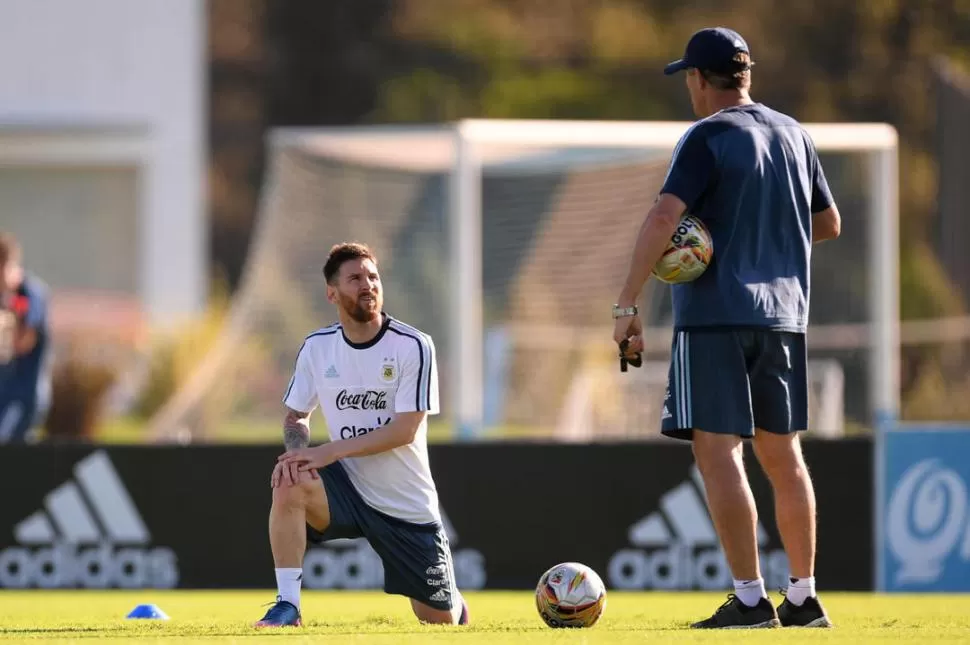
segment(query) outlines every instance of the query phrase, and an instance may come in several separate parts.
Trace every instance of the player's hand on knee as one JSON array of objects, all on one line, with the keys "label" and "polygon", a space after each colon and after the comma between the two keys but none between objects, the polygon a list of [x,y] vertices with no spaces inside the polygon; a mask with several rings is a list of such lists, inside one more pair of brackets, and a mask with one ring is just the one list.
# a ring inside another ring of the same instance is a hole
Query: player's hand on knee
[{"label": "player's hand on knee", "polygon": [[271,488],[278,488],[283,486],[283,473],[284,469],[282,464],[277,463],[274,468],[272,473],[271,480]]},{"label": "player's hand on knee", "polygon": [[318,471],[314,470],[308,471],[300,471],[298,474],[298,484],[308,483],[320,479]]},{"label": "player's hand on knee", "polygon": [[310,482],[319,478],[318,470],[301,470],[298,464],[289,464],[289,473],[290,477],[293,482],[293,485],[297,485]]},{"label": "player's hand on knee", "polygon": [[315,470],[299,471],[299,464],[294,463],[278,462],[275,466],[271,478],[271,487],[276,488],[286,486],[291,486],[319,479],[319,473]]},{"label": "player's hand on knee", "polygon": [[316,446],[288,451],[278,457],[278,462],[288,466],[292,465],[292,473],[307,472],[328,466],[338,460],[338,455],[332,442]]}]

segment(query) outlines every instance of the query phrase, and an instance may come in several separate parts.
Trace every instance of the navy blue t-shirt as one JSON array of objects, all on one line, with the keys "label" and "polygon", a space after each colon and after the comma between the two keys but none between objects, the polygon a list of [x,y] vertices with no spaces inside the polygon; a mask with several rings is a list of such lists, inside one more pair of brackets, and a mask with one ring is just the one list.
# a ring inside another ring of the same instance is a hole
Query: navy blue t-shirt
[{"label": "navy blue t-shirt", "polygon": [[689,213],[699,217],[711,232],[714,250],[711,266],[695,281],[671,286],[676,328],[705,327],[754,327],[797,332],[806,331],[809,309],[812,214],[831,206],[833,200],[812,139],[796,120],[758,103],[727,108],[692,125],[677,145],[661,193],[671,193],[685,202]]}]

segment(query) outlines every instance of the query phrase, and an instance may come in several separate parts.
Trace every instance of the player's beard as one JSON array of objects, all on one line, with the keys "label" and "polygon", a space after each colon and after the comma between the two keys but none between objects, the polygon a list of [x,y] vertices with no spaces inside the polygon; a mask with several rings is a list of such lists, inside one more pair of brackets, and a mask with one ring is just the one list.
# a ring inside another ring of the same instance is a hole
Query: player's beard
[{"label": "player's beard", "polygon": [[[382,303],[379,292],[378,293],[362,294],[355,298],[340,294],[341,306],[350,317],[354,320],[361,323],[371,322],[380,316]],[[370,295],[372,299],[370,302],[361,302],[362,295]]]}]

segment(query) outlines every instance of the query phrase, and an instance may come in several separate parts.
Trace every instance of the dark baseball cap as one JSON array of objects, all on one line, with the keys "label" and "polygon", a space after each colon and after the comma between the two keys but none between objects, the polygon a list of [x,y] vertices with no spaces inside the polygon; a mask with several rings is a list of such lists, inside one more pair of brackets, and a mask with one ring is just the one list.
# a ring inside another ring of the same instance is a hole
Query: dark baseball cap
[{"label": "dark baseball cap", "polygon": [[733,58],[739,53],[751,54],[747,44],[738,32],[722,27],[701,29],[693,34],[686,47],[684,57],[668,64],[663,71],[667,76],[689,68],[695,68],[716,73],[734,73],[747,69],[753,62],[748,65],[738,63]]}]

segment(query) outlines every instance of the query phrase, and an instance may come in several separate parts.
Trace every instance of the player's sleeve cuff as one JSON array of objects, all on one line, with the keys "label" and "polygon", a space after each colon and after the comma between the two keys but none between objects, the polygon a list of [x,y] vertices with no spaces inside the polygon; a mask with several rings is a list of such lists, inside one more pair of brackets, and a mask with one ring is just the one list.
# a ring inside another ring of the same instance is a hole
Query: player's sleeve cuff
[{"label": "player's sleeve cuff", "polygon": [[675,183],[663,187],[660,192],[661,195],[665,194],[669,194],[679,199],[685,204],[687,212],[691,212],[695,204],[697,197],[692,190],[685,186]]},{"label": "player's sleeve cuff", "polygon": [[408,407],[398,408],[395,409],[395,414],[411,413],[418,412],[423,412],[430,416],[436,415],[440,413],[440,410],[436,407],[429,409],[418,409],[413,406]]},{"label": "player's sleeve cuff", "polygon": [[831,207],[834,200],[828,201],[821,200],[821,201],[812,204],[811,212],[813,215],[821,212]]},{"label": "player's sleeve cuff", "polygon": [[282,402],[285,407],[294,412],[302,414],[310,414],[316,406],[313,402],[299,402],[290,397],[285,397]]}]

